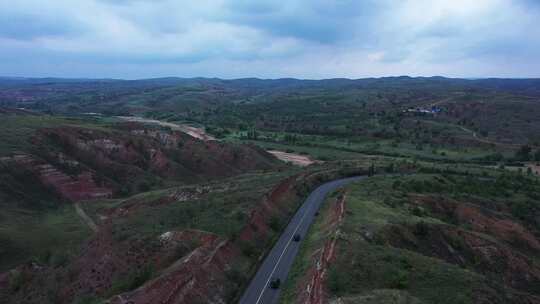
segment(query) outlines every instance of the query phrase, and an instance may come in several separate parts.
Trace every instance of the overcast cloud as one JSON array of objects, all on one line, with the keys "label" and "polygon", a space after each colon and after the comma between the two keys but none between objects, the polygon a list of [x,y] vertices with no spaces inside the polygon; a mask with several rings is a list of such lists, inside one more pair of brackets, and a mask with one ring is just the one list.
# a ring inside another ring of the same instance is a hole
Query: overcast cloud
[{"label": "overcast cloud", "polygon": [[0,76],[29,76],[143,78],[169,76],[191,77],[196,76],[231,78],[248,77],[273,78],[285,77],[314,78],[387,76],[392,75],[471,77],[540,77],[540,1],[530,0],[363,0],[289,0],[285,1],[251,0],[202,0],[194,1],[160,0],[27,0],[0,2]]}]

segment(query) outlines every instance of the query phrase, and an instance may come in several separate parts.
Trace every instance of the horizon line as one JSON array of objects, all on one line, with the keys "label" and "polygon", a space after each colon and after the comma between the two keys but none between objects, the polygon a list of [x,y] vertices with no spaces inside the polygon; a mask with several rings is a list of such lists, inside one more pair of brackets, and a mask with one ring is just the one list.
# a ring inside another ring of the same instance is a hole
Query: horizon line
[{"label": "horizon line", "polygon": [[285,80],[312,81],[339,80],[349,80],[351,81],[373,79],[398,78],[409,78],[413,79],[424,78],[432,78],[462,80],[486,80],[490,79],[509,80],[535,80],[540,79],[540,77],[498,77],[494,76],[482,77],[451,77],[438,75],[426,76],[394,75],[355,78],[343,77],[319,78],[307,78],[285,77],[272,78],[248,77],[228,78],[205,76],[195,76],[191,77],[175,76],[150,77],[146,78],[134,78],[96,77],[73,77],[51,76],[8,76],[0,75],[0,80],[45,80],[49,79],[54,80],[74,80],[97,81],[133,81],[156,80],[170,79],[187,80],[201,79],[208,80],[223,80],[227,81],[242,80],[260,80],[264,81]]}]

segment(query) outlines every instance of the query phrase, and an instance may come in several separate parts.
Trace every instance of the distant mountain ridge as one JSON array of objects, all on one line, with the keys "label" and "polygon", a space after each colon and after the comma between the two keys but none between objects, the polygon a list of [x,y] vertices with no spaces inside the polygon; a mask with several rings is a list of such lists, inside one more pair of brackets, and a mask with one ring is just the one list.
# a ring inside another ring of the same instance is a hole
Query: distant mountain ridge
[{"label": "distant mountain ridge", "polygon": [[75,84],[84,85],[107,84],[123,86],[130,85],[157,86],[200,85],[206,86],[211,85],[221,85],[234,88],[245,89],[272,89],[305,88],[316,87],[320,88],[357,87],[361,88],[370,87],[398,86],[409,85],[417,86],[442,85],[463,86],[467,87],[491,89],[540,96],[540,78],[478,78],[474,79],[456,78],[449,78],[441,76],[420,77],[402,76],[393,76],[374,78],[361,78],[357,79],[341,78],[333,78],[316,80],[312,79],[282,78],[272,79],[250,78],[227,79],[199,77],[188,78],[176,77],[168,77],[128,80],[124,79],[100,78],[62,78],[48,77],[44,78],[22,77],[5,77],[0,77],[0,86],[50,85]]}]

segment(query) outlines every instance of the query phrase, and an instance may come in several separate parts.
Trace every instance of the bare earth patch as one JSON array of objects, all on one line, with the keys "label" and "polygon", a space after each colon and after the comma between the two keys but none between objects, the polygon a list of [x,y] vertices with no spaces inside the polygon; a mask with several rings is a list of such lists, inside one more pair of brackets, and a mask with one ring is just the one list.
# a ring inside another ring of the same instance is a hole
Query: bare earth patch
[{"label": "bare earth patch", "polygon": [[159,121],[161,120],[147,119],[142,117],[130,116],[118,116],[118,118],[128,121],[133,122],[150,123],[171,128],[173,130],[180,131],[189,135],[195,138],[205,141],[216,140],[214,137],[206,133],[204,129],[191,126],[183,124],[177,124],[169,122]]},{"label": "bare earth patch", "polygon": [[532,172],[537,175],[540,175],[540,163],[538,163],[534,162],[536,163],[531,163],[527,164],[527,167],[531,168]]},{"label": "bare earth patch", "polygon": [[528,162],[523,164],[525,165],[523,166],[506,166],[505,168],[508,170],[512,171],[516,171],[520,170],[520,169],[524,171],[528,169],[529,168],[531,169],[533,174],[538,175],[540,175],[540,163],[536,162]]},{"label": "bare earth patch", "polygon": [[268,150],[267,152],[271,153],[272,154],[277,158],[283,161],[292,163],[296,165],[303,166],[307,166],[317,162],[319,162],[314,160],[307,156],[298,154],[285,152],[276,150]]}]

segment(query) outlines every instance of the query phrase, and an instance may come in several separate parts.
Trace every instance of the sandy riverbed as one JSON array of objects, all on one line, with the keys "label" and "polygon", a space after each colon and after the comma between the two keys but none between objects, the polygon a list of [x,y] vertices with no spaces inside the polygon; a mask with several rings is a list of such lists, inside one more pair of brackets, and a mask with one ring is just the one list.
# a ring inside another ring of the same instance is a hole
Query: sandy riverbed
[{"label": "sandy riverbed", "polygon": [[309,156],[292,153],[282,152],[284,151],[272,150],[267,151],[272,154],[277,158],[283,161],[292,163],[296,165],[303,166],[307,166],[317,162],[309,157]]}]

